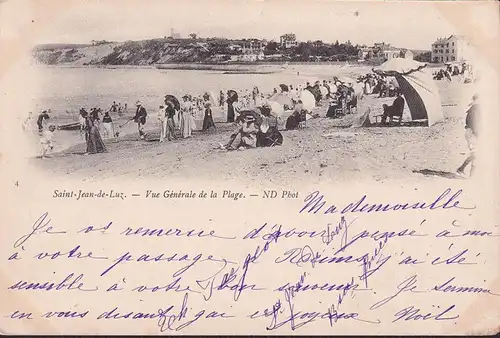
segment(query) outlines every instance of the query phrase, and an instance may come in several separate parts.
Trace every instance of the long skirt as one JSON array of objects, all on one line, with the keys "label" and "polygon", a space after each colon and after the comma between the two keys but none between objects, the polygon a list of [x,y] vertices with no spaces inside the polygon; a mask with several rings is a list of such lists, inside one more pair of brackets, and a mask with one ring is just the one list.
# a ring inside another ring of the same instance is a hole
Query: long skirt
[{"label": "long skirt", "polygon": [[166,122],[167,123],[166,136],[166,137],[169,141],[173,139],[176,139],[175,130],[175,126],[173,118],[168,118]]},{"label": "long skirt", "polygon": [[93,154],[96,153],[106,152],[107,150],[102,139],[98,129],[96,126],[92,126],[90,130],[88,131],[86,139],[87,145],[87,153]]},{"label": "long skirt", "polygon": [[210,127],[216,128],[213,118],[211,115],[206,115],[204,118],[203,122],[202,131],[207,131]]},{"label": "long skirt", "polygon": [[186,113],[181,116],[180,124],[180,128],[181,132],[183,138],[186,138],[191,137],[192,131],[195,127],[193,118],[190,114]]},{"label": "long skirt", "polygon": [[235,118],[234,108],[232,104],[233,103],[228,103],[227,121],[228,122],[234,122]]}]

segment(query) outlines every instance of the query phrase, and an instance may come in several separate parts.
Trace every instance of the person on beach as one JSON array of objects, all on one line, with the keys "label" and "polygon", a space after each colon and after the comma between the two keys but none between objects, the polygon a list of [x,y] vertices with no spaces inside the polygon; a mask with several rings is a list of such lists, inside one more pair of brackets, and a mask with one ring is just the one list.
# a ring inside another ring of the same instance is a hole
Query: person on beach
[{"label": "person on beach", "polygon": [[306,120],[306,110],[303,109],[303,105],[302,101],[299,100],[297,104],[294,109],[293,113],[287,119],[285,125],[285,129],[288,130],[294,130],[299,128],[301,122],[302,122]]},{"label": "person on beach", "polygon": [[141,105],[143,104],[139,101],[136,102],[136,107],[137,107],[135,116],[132,118],[137,124],[138,128],[139,136],[141,140],[145,140],[146,134],[144,131],[144,125],[146,124],[146,120],[147,114],[146,109]]},{"label": "person on beach", "polygon": [[227,109],[228,107],[227,114],[227,122],[234,122],[235,120],[235,114],[233,104],[235,101],[231,95],[229,94],[231,94],[228,90],[227,97],[227,101],[226,99],[227,105]]},{"label": "person on beach", "polygon": [[384,104],[383,105],[382,125],[383,124],[387,124],[387,119],[393,117],[402,116],[404,108],[405,101],[401,94],[401,91],[398,90],[396,95],[398,95],[391,106]]},{"label": "person on beach", "polygon": [[119,117],[123,116],[123,108],[120,102],[118,105],[118,110],[117,112],[118,116],[121,116]]},{"label": "person on beach", "polygon": [[271,114],[271,108],[268,104],[264,104],[261,108],[263,119],[258,132],[256,136],[257,137],[256,146],[259,147],[268,147],[278,145],[282,145],[283,141],[283,136],[278,130],[278,122],[277,117]]},{"label": "person on beach", "polygon": [[191,134],[194,127],[193,124],[193,119],[191,113],[193,107],[192,103],[187,99],[189,98],[186,94],[183,98],[183,101],[181,105],[181,109],[178,116],[181,134],[183,138],[187,138],[191,137]]},{"label": "person on beach", "polygon": [[252,92],[252,99],[254,106],[257,106],[257,103],[259,96],[260,93],[258,87],[256,86],[254,86]]},{"label": "person on beach", "polygon": [[172,141],[172,139],[176,139],[177,138],[175,134],[175,121],[174,123],[175,111],[174,105],[171,101],[167,100],[165,101],[166,105],[165,113],[166,119],[166,135],[165,135],[168,141]]},{"label": "person on beach", "polygon": [[475,168],[475,163],[476,155],[475,155],[477,139],[478,131],[478,121],[479,109],[478,96],[477,94],[473,96],[473,101],[472,106],[468,109],[466,113],[465,136],[466,141],[470,152],[468,156],[463,163],[457,170],[457,174],[465,178],[465,171],[466,167],[470,164],[471,165],[470,174],[468,175],[472,176]]},{"label": "person on beach", "polygon": [[164,142],[167,132],[166,113],[164,107],[164,105],[160,105],[157,113],[157,117],[160,130],[160,137],[159,142]]},{"label": "person on beach", "polygon": [[48,124],[46,120],[50,119],[49,113],[47,110],[43,110],[39,115],[37,119],[37,123],[39,135],[40,133],[41,135],[44,129],[44,125]]},{"label": "person on beach", "polygon": [[223,91],[221,90],[220,89],[219,100],[219,107],[222,108],[223,108],[225,101],[225,96]]},{"label": "person on beach", "polygon": [[32,118],[33,113],[29,111],[28,116],[24,121],[22,125],[23,132],[24,131],[30,130],[30,126]]},{"label": "person on beach", "polygon": [[99,112],[100,114],[100,109],[94,108],[92,108],[90,112],[90,113],[91,116],[98,125],[100,123],[100,119]]},{"label": "person on beach", "polygon": [[103,117],[102,124],[104,129],[103,136],[106,138],[114,137],[115,136],[113,122],[111,117],[109,114],[109,112],[105,112]]},{"label": "person on beach", "polygon": [[112,105],[110,110],[113,112],[117,112],[117,105],[115,101],[113,101]]},{"label": "person on beach", "polygon": [[54,125],[50,125],[48,129],[49,130],[44,130],[42,133],[42,137],[40,138],[40,142],[42,149],[41,158],[43,159],[47,157],[47,153],[53,150],[53,143],[52,139],[56,128]]},{"label": "person on beach", "polygon": [[203,123],[202,127],[202,131],[205,132],[209,130],[212,126],[215,130],[216,128],[216,126],[213,119],[212,113],[211,106],[210,102],[205,102],[205,110]]},{"label": "person on beach", "polygon": [[86,121],[85,131],[86,133],[86,139],[87,147],[85,155],[98,153],[107,152],[107,150],[101,137],[97,123],[97,120],[91,115],[86,115],[85,121]]},{"label": "person on beach", "polygon": [[221,145],[221,148],[225,150],[243,150],[249,148],[256,148],[257,135],[258,129],[255,124],[255,117],[251,115],[248,115],[243,118],[238,118],[237,120],[238,122],[243,121],[238,126],[238,128],[236,132],[232,134],[228,144],[224,145]]}]

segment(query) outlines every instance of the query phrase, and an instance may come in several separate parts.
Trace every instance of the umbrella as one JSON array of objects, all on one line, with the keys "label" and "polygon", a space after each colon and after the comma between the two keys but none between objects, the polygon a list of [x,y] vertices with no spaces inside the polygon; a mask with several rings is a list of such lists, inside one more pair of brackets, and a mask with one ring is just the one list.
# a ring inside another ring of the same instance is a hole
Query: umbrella
[{"label": "umbrella", "polygon": [[306,90],[304,91],[302,91],[300,95],[300,100],[302,101],[303,105],[303,109],[308,110],[310,113],[315,106],[315,102],[316,102],[314,95],[310,92]]},{"label": "umbrella", "polygon": [[180,110],[180,104],[178,100],[175,96],[171,95],[165,95],[165,104],[168,101],[172,102],[176,110]]},{"label": "umbrella", "polygon": [[259,125],[262,123],[262,116],[259,109],[258,111],[257,107],[256,109],[250,110],[244,110],[239,113],[239,118],[245,118],[245,117],[250,115],[254,117],[255,118],[255,122],[258,126]]},{"label": "umbrella", "polygon": [[279,117],[283,116],[285,111],[283,105],[277,102],[273,101],[269,101],[268,104],[271,108],[271,113]]},{"label": "umbrella", "polygon": [[228,93],[228,98],[231,98],[233,102],[239,101],[238,100],[238,95],[236,91],[234,90],[229,90]]},{"label": "umbrella", "polygon": [[275,94],[269,98],[270,101],[274,101],[279,103],[280,104],[284,107],[286,106],[291,109],[293,107],[293,103],[290,97],[289,98],[286,94],[280,93],[282,94]]},{"label": "umbrella", "polygon": [[284,84],[281,84],[279,85],[282,91],[284,92],[288,92],[289,90],[288,86]]}]

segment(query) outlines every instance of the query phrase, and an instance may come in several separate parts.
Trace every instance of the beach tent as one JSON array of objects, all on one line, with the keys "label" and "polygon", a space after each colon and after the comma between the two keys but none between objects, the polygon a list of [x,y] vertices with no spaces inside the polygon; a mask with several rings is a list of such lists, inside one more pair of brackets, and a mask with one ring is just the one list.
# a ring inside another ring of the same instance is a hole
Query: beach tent
[{"label": "beach tent", "polygon": [[389,76],[394,76],[404,97],[409,108],[412,120],[427,120],[428,127],[444,119],[443,113],[441,105],[441,100],[438,89],[431,75],[423,70],[427,65],[423,63],[408,59],[400,58],[394,58],[377,67],[373,68],[373,72],[380,75]]}]

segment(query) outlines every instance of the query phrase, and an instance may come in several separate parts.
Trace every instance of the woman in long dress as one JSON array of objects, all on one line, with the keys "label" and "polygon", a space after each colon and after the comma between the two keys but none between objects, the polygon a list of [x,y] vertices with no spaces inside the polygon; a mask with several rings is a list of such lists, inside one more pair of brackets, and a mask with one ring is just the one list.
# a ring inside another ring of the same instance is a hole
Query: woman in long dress
[{"label": "woman in long dress", "polygon": [[205,102],[205,113],[203,122],[202,131],[208,131],[212,126],[215,130],[216,128],[212,114],[211,106],[210,102]]},{"label": "woman in long dress", "polygon": [[93,154],[97,153],[108,152],[101,137],[97,123],[97,119],[96,121],[91,115],[86,117],[86,141],[87,145],[86,154]]},{"label": "woman in long dress", "polygon": [[179,122],[181,134],[183,138],[187,138],[191,137],[191,133],[193,128],[193,119],[191,115],[192,105],[187,99],[187,96],[185,96],[184,101],[181,106],[181,109],[179,113]]}]

